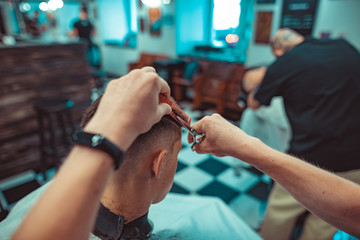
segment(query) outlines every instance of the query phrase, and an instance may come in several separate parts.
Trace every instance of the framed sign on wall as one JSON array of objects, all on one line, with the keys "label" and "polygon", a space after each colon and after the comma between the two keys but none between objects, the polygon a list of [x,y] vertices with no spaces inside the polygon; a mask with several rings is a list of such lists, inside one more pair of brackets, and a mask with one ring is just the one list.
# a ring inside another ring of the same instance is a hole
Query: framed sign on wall
[{"label": "framed sign on wall", "polygon": [[275,3],[275,0],[256,0],[256,3],[259,4],[271,4]]},{"label": "framed sign on wall", "polygon": [[160,36],[161,32],[162,21],[161,16],[161,12],[160,8],[149,8],[148,12],[149,16],[149,17],[150,35],[155,36]]},{"label": "framed sign on wall", "polygon": [[317,6],[318,2],[317,0],[283,0],[283,7],[281,19],[281,27],[291,28],[304,36],[308,36],[311,35],[315,19]]},{"label": "framed sign on wall", "polygon": [[257,13],[256,22],[255,39],[255,43],[262,44],[268,44],[269,42],[271,32],[272,20],[273,16],[273,12],[269,11],[260,11]]}]

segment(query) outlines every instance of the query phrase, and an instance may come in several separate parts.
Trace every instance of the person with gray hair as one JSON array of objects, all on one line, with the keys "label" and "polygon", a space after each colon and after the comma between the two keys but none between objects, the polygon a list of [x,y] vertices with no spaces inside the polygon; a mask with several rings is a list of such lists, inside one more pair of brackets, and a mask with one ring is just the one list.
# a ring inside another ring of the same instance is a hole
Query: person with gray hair
[{"label": "person with gray hair", "polygon": [[[285,110],[291,126],[292,134],[289,148],[287,152],[317,166],[333,172],[340,176],[360,184],[360,155],[358,140],[360,133],[360,56],[358,50],[343,39],[325,40],[320,40],[312,38],[305,38],[291,29],[280,29],[271,40],[272,51],[277,58],[268,68],[260,85],[249,94],[248,106],[253,109],[257,109],[262,105],[268,106],[274,96],[283,96]],[[322,240],[331,239],[337,230],[309,212],[282,187],[276,182],[270,194],[264,221],[260,234],[265,240],[270,239],[284,240],[293,239],[315,239]]]},{"label": "person with gray hair", "polygon": [[304,41],[304,37],[300,34],[296,32],[293,30],[286,28],[281,28],[270,40],[270,45],[272,49],[273,54],[277,57],[281,56],[286,52],[292,49],[302,42]]}]

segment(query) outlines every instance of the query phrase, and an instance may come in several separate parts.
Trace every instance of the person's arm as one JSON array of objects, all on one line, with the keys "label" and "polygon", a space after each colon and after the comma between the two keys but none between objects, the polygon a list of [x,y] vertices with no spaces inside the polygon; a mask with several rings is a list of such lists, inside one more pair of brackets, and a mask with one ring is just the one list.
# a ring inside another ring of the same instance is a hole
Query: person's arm
[{"label": "person's arm", "polygon": [[255,99],[254,96],[256,92],[256,87],[255,89],[251,90],[248,95],[247,102],[247,106],[252,109],[255,110],[259,109],[261,106],[260,102]]},{"label": "person's arm", "polygon": [[263,66],[264,67],[261,67],[249,70],[246,72],[243,78],[243,88],[247,93],[248,91],[247,106],[250,108],[255,110],[261,107],[261,106],[260,102],[255,99],[254,96],[256,92],[256,90],[262,82],[263,79],[265,75],[266,71],[267,68]]},{"label": "person's arm", "polygon": [[[109,176],[112,172],[114,167],[111,157],[104,152],[81,146],[75,146],[71,152],[52,183],[27,216],[11,239],[88,239],[91,230],[94,225],[100,199]],[[126,151],[138,135],[149,130],[151,126],[160,120],[163,115],[170,113],[170,107],[166,104],[159,104],[159,93],[169,94],[170,90],[165,81],[158,76],[153,68],[147,67],[140,70],[135,70],[121,78],[110,82],[95,114],[84,130],[88,132],[102,134],[122,150]]]},{"label": "person's arm", "polygon": [[91,31],[91,36],[94,37],[95,37],[97,32],[96,31],[93,25]]},{"label": "person's arm", "polygon": [[244,75],[242,81],[242,88],[245,90],[243,91],[249,92],[254,89],[258,87],[261,84],[264,77],[266,73],[267,68],[264,66],[262,67],[260,67],[252,69],[247,70]]},{"label": "person's arm", "polygon": [[249,92],[247,100],[247,106],[252,109],[255,110],[259,109],[262,106],[269,106],[273,97],[278,96],[283,96],[282,90],[282,86],[290,79],[286,68],[284,68],[284,64],[286,67],[286,62],[277,60],[272,64],[268,67],[263,67],[255,69],[251,77],[257,79],[255,82],[259,85],[253,87]]},{"label": "person's arm", "polygon": [[68,35],[70,38],[74,38],[78,36],[78,30],[75,28],[73,28],[68,34]]},{"label": "person's arm", "polygon": [[68,32],[68,33],[67,35],[71,38],[79,37],[78,36],[79,33],[78,32],[77,23],[75,22],[72,27],[72,30]]},{"label": "person's arm", "polygon": [[200,144],[196,145],[195,152],[202,153],[211,153],[218,156],[232,156],[248,163],[252,165],[268,175],[281,185],[296,199],[306,207],[309,211],[318,216],[330,224],[346,232],[355,236],[360,237],[360,186],[314,166],[296,158],[277,151],[269,147],[257,139],[247,135],[241,130],[225,120],[219,115],[216,114],[210,117],[206,117],[194,124],[193,128],[199,132],[206,134],[205,140]]}]

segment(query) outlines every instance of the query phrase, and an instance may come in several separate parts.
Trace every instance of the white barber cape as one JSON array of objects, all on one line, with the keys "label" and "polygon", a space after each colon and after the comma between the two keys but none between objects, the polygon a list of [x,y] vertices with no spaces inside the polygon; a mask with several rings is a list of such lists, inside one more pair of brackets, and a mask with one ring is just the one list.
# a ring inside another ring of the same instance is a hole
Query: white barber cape
[{"label": "white barber cape", "polygon": [[[224,202],[217,198],[211,197],[201,197],[169,193],[163,201],[150,207],[148,218],[153,222],[154,228],[154,236],[150,239],[172,239],[170,240],[184,239],[189,240],[194,239],[198,240],[225,239],[236,239],[254,240],[261,239],[255,232],[226,206]],[[28,212],[50,184],[46,184],[28,195],[18,202],[14,208],[10,212],[9,216],[0,223],[0,240],[8,240],[13,233],[23,220]],[[100,239],[91,233],[89,239]]]},{"label": "white barber cape", "polygon": [[165,239],[178,240],[176,239],[197,240],[227,239],[236,240],[259,240],[262,238],[241,219],[220,199],[213,197],[207,197],[193,196],[169,193],[163,201],[150,207],[148,218],[154,223],[154,227],[152,239]]},{"label": "white barber cape", "polygon": [[240,128],[247,134],[260,139],[262,141],[269,146],[279,151],[284,152],[289,148],[289,144],[291,137],[291,127],[286,114],[282,97],[274,97],[271,102],[269,106],[262,106],[257,110],[253,110],[249,108],[245,109],[242,115],[240,123]]}]

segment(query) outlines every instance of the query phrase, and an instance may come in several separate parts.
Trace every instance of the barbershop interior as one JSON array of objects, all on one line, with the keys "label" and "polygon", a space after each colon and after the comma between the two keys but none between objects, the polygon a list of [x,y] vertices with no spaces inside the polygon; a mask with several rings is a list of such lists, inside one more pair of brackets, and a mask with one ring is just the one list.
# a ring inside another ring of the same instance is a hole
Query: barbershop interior
[{"label": "barbershop interior", "polygon": [[[280,152],[297,154],[307,144],[301,142],[309,136],[300,135],[299,130],[306,131],[315,127],[300,125],[302,118],[295,116],[302,108],[289,108],[296,102],[306,101],[311,92],[321,88],[322,82],[313,84],[313,91],[293,84],[292,88],[279,82],[299,76],[290,62],[286,63],[285,58],[298,54],[300,60],[295,68],[317,76],[332,64],[332,71],[340,64],[329,61],[334,57],[346,64],[348,73],[351,65],[360,70],[359,62],[351,54],[360,55],[360,0],[48,0],[0,0],[0,223],[0,240],[3,230],[12,233],[16,227],[9,219],[13,210],[36,200],[52,181],[74,145],[72,136],[83,127],[81,119],[89,106],[102,96],[111,80],[125,77],[130,72],[148,66],[153,67],[158,75],[167,82],[171,90],[171,98],[184,112],[191,126],[206,116],[218,114],[241,130]],[[188,140],[189,129],[182,128],[181,143],[182,147],[177,156],[177,168],[174,176],[170,176],[171,188],[164,200],[150,206],[144,220],[152,229],[145,238],[131,236],[131,230],[146,231],[141,222],[135,223],[118,238],[103,238],[97,235],[98,239],[193,239],[357,239],[317,218],[293,199],[285,190],[281,190],[273,179],[248,163],[230,156],[218,157],[211,154],[198,154]],[[358,169],[355,164],[340,167],[344,162],[338,159],[327,167],[338,173]],[[340,105],[328,106],[325,99],[321,106],[330,117],[342,113]],[[324,60],[324,68],[309,68],[307,63]],[[359,92],[343,92],[345,96],[360,96]],[[326,48],[325,52],[316,56],[317,48]],[[335,130],[340,126],[336,124],[325,132]],[[287,87],[298,94],[286,92]],[[326,52],[336,53],[327,58]],[[139,145],[146,150],[152,146]],[[359,112],[359,105],[351,107]],[[350,49],[347,54],[341,48]],[[285,44],[277,39],[278,34]],[[156,138],[167,138],[161,134]],[[142,198],[139,188],[138,199]]]}]

